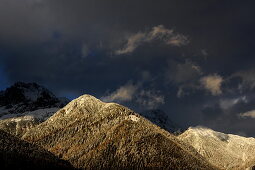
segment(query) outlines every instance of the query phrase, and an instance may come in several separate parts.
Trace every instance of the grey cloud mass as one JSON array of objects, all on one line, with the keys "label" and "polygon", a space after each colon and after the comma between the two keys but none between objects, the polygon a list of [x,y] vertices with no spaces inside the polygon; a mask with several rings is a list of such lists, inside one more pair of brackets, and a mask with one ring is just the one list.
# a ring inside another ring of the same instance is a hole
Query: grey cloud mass
[{"label": "grey cloud mass", "polygon": [[149,90],[141,90],[137,97],[136,102],[142,106],[149,109],[154,109],[160,106],[161,105],[165,104],[164,96],[159,92],[161,91]]},{"label": "grey cloud mass", "polygon": [[254,89],[255,87],[255,69],[247,69],[249,70],[245,70],[239,71],[235,73],[231,76],[231,78],[236,77],[241,79],[241,81],[239,85],[239,88],[240,90],[249,88],[250,89]]}]

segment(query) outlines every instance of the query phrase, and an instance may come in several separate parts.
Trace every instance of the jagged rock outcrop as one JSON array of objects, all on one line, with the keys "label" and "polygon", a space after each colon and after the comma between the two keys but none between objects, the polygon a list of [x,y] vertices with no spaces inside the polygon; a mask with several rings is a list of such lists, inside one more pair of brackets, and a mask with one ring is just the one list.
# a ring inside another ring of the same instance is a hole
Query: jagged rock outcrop
[{"label": "jagged rock outcrop", "polygon": [[16,169],[25,170],[32,169],[30,170],[39,169],[71,169],[69,170],[74,169],[67,161],[61,160],[55,156],[51,153],[37,146],[21,140],[1,130],[0,131],[0,160],[1,170],[10,169]]},{"label": "jagged rock outcrop", "polygon": [[62,107],[66,105],[69,101],[63,98],[57,98],[55,95],[45,88],[35,83],[26,83],[18,82],[13,85],[5,90],[0,92],[0,129],[1,129],[11,134],[21,136],[29,129],[44,121],[51,116]]},{"label": "jagged rock outcrop", "polygon": [[112,103],[105,103],[89,95],[84,95],[73,101],[44,122],[24,134],[22,139],[41,146],[60,157],[71,162],[74,167],[86,169],[119,169],[123,168],[128,169],[160,168],[169,169],[216,169],[206,161],[196,152],[191,148],[180,141],[173,135],[153,124],[149,121],[138,114],[127,108],[118,104]]},{"label": "jagged rock outcrop", "polygon": [[183,132],[182,128],[171,120],[167,114],[163,111],[159,109],[153,109],[151,110],[147,110],[140,113],[140,115],[141,115],[149,120],[153,123],[166,130],[174,134],[181,134],[179,133]]},{"label": "jagged rock outcrop", "polygon": [[207,128],[201,127],[194,127],[187,130],[182,134],[178,136],[179,139],[188,144],[192,146],[203,156],[211,163],[216,166],[222,169],[240,169],[240,170],[253,167],[255,164],[255,138],[249,138],[243,137],[236,135],[220,133]]}]

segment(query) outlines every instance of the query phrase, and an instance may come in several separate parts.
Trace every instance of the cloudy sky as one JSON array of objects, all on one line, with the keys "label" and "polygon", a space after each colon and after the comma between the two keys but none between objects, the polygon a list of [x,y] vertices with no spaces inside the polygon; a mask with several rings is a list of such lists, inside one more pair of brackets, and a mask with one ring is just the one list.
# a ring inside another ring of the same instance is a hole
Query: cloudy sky
[{"label": "cloudy sky", "polygon": [[67,0],[0,0],[0,89],[4,89],[16,81],[37,82],[52,90],[57,96],[65,96],[72,99],[84,94],[90,94],[105,101],[112,101],[126,105],[137,111],[159,108],[168,113],[172,120],[185,127],[199,125],[207,126],[216,130],[250,136],[255,136],[255,58],[254,50],[255,26],[254,1],[200,0],[138,0],[77,0],[73,1]]}]

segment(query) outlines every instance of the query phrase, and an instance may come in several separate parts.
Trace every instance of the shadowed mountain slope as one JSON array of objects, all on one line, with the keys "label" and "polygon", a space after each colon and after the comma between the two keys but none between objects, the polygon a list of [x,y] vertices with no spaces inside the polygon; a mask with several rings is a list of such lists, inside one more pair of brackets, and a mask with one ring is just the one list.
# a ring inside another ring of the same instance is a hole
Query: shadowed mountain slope
[{"label": "shadowed mountain slope", "polygon": [[128,168],[132,169],[151,168],[180,169],[215,169],[191,148],[181,142],[173,135],[155,125],[126,107],[113,103],[105,103],[89,95],[84,95],[74,100],[47,120],[34,128],[29,130],[22,138],[28,141],[42,146],[49,151],[62,158],[71,162],[75,168],[91,169],[95,168],[100,169],[113,169]]},{"label": "shadowed mountain slope", "polygon": [[74,169],[68,162],[59,159],[51,153],[37,146],[21,140],[1,130],[0,131],[0,161],[1,169],[35,169]]}]

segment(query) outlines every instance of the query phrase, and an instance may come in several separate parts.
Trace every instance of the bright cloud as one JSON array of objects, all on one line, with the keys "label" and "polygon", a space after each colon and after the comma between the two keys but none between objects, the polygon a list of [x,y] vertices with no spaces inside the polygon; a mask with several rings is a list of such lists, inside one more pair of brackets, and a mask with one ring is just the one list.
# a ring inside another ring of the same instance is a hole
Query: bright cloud
[{"label": "bright cloud", "polygon": [[243,118],[247,117],[251,118],[255,118],[255,110],[251,110],[253,111],[249,111],[244,113],[240,113],[239,116]]},{"label": "bright cloud", "polygon": [[131,83],[129,83],[127,84],[123,86],[122,86],[115,91],[108,95],[101,98],[103,101],[108,102],[116,101],[117,102],[124,102],[131,101],[133,99],[134,95],[138,88],[138,86]]},{"label": "bright cloud", "polygon": [[119,55],[129,53],[131,53],[139,46],[144,42],[145,42],[146,34],[142,33],[138,33],[136,34],[135,34],[128,38],[127,43],[124,48],[116,51],[116,54]]},{"label": "bright cloud", "polygon": [[221,76],[214,74],[216,75],[212,75],[206,76],[201,78],[200,81],[203,87],[204,88],[209,91],[210,91],[212,95],[216,96],[222,94],[221,86],[223,81],[223,78]]},{"label": "bright cloud", "polygon": [[144,43],[148,43],[157,40],[159,40],[163,42],[167,45],[178,46],[186,45],[189,42],[187,37],[181,34],[175,33],[173,29],[168,29],[163,26],[164,25],[159,25],[154,27],[153,27],[151,31],[149,32],[139,32],[128,37],[127,42],[124,46],[124,47],[116,51],[115,54],[119,55],[124,54],[131,53],[138,47]]}]

